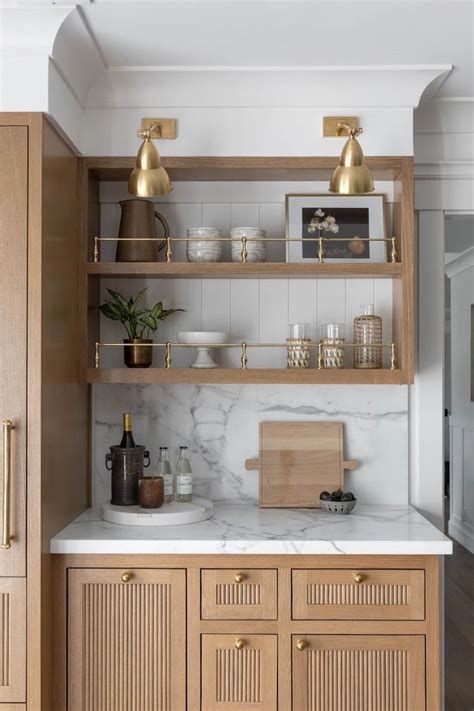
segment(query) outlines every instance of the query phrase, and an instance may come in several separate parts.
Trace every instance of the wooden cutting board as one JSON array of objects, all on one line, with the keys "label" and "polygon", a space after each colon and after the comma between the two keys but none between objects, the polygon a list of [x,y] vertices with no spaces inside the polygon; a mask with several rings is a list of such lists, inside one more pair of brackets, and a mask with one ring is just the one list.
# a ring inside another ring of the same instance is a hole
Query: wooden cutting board
[{"label": "wooden cutting board", "polygon": [[247,459],[245,465],[247,470],[260,469],[260,507],[320,507],[319,495],[324,489],[330,492],[343,487],[343,474],[345,469],[354,470],[359,465],[356,460],[343,461],[343,422],[260,422],[260,459]]}]

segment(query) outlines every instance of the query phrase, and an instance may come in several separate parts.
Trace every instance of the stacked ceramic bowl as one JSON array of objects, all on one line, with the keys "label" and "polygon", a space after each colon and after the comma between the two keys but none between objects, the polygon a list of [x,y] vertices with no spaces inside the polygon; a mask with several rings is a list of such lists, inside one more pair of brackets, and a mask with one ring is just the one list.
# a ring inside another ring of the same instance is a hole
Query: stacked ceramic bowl
[{"label": "stacked ceramic bowl", "polygon": [[265,230],[253,227],[239,227],[231,229],[231,236],[232,240],[231,247],[232,262],[242,262],[243,238],[247,238],[246,246],[247,252],[246,262],[261,262],[265,261],[266,253],[266,245],[264,240],[266,236]]},{"label": "stacked ceramic bowl", "polygon": [[218,229],[209,227],[196,227],[187,229],[187,258],[189,262],[219,262],[222,256],[222,242],[218,240],[223,236],[222,231]]}]

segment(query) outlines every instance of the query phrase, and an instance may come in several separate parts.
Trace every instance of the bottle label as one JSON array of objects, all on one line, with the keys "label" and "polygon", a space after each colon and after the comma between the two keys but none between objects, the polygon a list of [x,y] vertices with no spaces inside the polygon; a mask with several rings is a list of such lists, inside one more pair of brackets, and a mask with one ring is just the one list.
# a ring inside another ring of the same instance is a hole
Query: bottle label
[{"label": "bottle label", "polygon": [[164,477],[164,495],[167,496],[172,496],[173,494],[173,480],[172,476],[169,475]]},{"label": "bottle label", "polygon": [[177,495],[187,495],[192,494],[192,476],[188,475],[177,475]]}]

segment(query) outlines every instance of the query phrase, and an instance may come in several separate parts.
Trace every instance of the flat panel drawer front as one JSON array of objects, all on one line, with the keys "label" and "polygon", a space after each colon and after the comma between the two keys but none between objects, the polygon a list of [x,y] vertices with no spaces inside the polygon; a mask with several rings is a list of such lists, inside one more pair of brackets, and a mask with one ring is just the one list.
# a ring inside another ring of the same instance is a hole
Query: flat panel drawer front
[{"label": "flat panel drawer front", "polygon": [[202,619],[262,619],[277,619],[277,570],[229,569],[209,569],[201,571],[202,593]]},{"label": "flat panel drawer front", "polygon": [[185,572],[181,570],[107,569],[78,569],[68,571],[68,711],[185,711],[185,654]]},{"label": "flat panel drawer front", "polygon": [[293,601],[293,619],[322,620],[326,619],[375,620],[424,620],[424,570],[333,570],[323,569],[321,570],[293,570],[292,575]]},{"label": "flat panel drawer front", "polygon": [[202,638],[202,711],[229,711],[251,709],[255,711],[275,711],[277,707],[277,635],[210,635],[204,634]]},{"label": "flat panel drawer front", "polygon": [[425,645],[423,636],[409,635],[305,635],[292,637],[293,683],[293,710],[298,711],[425,711]]}]

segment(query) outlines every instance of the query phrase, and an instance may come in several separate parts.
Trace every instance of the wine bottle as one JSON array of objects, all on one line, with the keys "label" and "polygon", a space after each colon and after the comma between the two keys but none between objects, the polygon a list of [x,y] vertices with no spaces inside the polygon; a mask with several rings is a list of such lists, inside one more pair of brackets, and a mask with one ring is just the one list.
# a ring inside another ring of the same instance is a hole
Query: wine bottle
[{"label": "wine bottle", "polygon": [[123,413],[123,433],[122,438],[120,443],[120,447],[125,448],[131,448],[136,447],[132,432],[132,415],[129,413]]},{"label": "wine bottle", "polygon": [[191,466],[187,454],[187,447],[181,445],[178,461],[176,467],[176,489],[175,500],[178,502],[188,502],[192,500],[193,483]]},{"label": "wine bottle", "polygon": [[169,503],[173,501],[173,478],[169,459],[168,448],[166,447],[160,447],[159,459],[157,469],[157,475],[162,477],[164,482],[164,504]]}]

